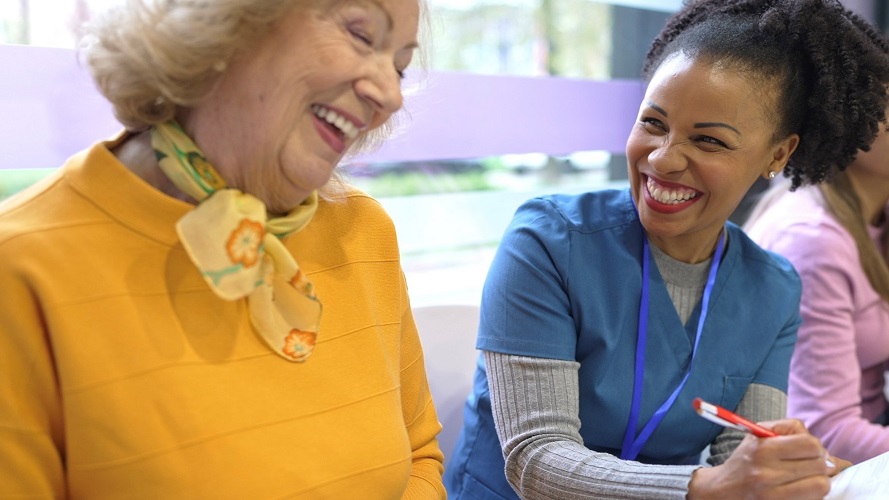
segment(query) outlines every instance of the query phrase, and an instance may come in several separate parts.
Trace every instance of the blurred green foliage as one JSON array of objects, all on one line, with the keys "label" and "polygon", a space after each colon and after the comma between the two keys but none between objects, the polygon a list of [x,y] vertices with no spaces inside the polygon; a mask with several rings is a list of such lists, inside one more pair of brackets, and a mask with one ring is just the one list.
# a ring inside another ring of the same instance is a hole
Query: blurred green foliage
[{"label": "blurred green foliage", "polygon": [[374,197],[408,196],[412,195],[469,191],[480,191],[494,189],[487,179],[484,171],[474,171],[458,173],[440,173],[433,175],[424,172],[388,173],[372,177],[349,179],[354,183]]},{"label": "blurred green foliage", "polygon": [[0,199],[3,199],[29,186],[48,175],[51,172],[56,168],[46,168],[44,169],[0,169]]},{"label": "blurred green foliage", "polygon": [[[376,177],[351,179],[350,180],[373,196],[407,196],[411,195],[466,191],[476,191],[489,190],[494,188],[486,179],[485,173],[481,171],[476,172],[446,173],[432,175],[420,172],[398,173],[387,173]],[[0,199],[6,198],[40,180],[55,169],[0,169]]]},{"label": "blurred green foliage", "polygon": [[497,1],[453,2],[449,0],[431,0],[432,27],[431,60],[433,70],[466,71],[477,73],[539,76],[547,74],[573,78],[588,78],[601,79],[610,77],[612,5],[590,0],[546,0],[501,2]]}]

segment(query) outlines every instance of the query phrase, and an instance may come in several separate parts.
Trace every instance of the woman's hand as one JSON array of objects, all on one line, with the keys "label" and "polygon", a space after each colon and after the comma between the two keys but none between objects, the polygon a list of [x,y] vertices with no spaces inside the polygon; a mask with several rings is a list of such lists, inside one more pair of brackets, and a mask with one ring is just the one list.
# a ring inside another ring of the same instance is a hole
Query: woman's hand
[{"label": "woman's hand", "polygon": [[828,475],[832,477],[838,474],[849,467],[853,465],[851,462],[834,456],[830,456],[829,458],[835,465],[828,474]]},{"label": "woman's hand", "polygon": [[818,439],[811,435],[799,420],[785,419],[762,424],[778,433],[778,437],[760,438],[748,434],[724,464],[710,468],[701,468],[695,471],[689,484],[688,499],[715,498],[722,500],[738,498],[745,499],[822,499],[830,490],[829,477],[849,466],[848,462],[836,459],[834,468],[825,463],[828,455]]}]

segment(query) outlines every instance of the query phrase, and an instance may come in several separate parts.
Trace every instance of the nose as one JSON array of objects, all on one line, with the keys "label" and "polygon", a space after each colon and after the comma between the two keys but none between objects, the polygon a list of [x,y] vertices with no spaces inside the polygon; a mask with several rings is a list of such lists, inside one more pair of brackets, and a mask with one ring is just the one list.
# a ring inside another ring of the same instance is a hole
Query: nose
[{"label": "nose", "polygon": [[356,80],[354,86],[356,93],[370,104],[374,112],[369,128],[377,127],[386,121],[390,116],[401,108],[403,104],[403,98],[401,84],[401,79],[395,68],[392,60],[385,61],[386,58],[381,58],[370,66],[365,76]]},{"label": "nose", "polygon": [[664,175],[684,171],[687,167],[687,161],[677,145],[668,140],[664,140],[664,142],[655,147],[648,155],[649,163],[657,173]]}]

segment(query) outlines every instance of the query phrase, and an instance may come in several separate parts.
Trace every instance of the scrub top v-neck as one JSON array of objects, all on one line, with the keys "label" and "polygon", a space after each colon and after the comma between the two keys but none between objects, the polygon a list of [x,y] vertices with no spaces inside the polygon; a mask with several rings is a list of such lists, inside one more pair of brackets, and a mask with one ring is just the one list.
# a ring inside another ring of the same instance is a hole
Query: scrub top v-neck
[{"label": "scrub top v-neck", "polygon": [[[499,246],[485,283],[477,348],[494,352],[578,362],[580,434],[587,448],[620,456],[633,395],[633,373],[642,277],[642,230],[629,190],[606,190],[576,195],[553,195],[530,200],[518,209]],[[691,464],[722,429],[694,415],[692,400],[696,397],[734,409],[751,382],[786,390],[789,362],[798,326],[799,277],[787,261],[756,246],[735,224],[728,223],[725,228],[728,243],[712,291],[709,315],[703,329],[694,368],[676,400],[640,451],[637,460],[648,463]],[[685,375],[701,310],[700,303],[683,325],[655,265],[649,275],[649,315],[639,422],[647,422]],[[514,498],[502,472],[504,464],[491,414],[486,369],[481,361],[464,412],[464,430],[448,469],[478,477],[490,489],[503,492],[504,498]]]}]

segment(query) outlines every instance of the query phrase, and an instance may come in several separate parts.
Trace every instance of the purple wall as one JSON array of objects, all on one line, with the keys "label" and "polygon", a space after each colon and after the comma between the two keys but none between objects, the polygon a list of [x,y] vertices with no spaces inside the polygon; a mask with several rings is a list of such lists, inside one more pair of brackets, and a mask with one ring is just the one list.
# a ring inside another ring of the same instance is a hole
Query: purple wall
[{"label": "purple wall", "polygon": [[405,133],[387,142],[373,158],[395,156],[409,161],[429,158],[476,157],[513,153],[541,152],[558,155],[585,150],[603,150],[622,153],[630,129],[635,119],[644,89],[638,81],[598,81],[532,77],[496,76],[461,73],[434,73],[417,95],[405,104],[411,118]]},{"label": "purple wall", "polygon": [[97,140],[111,135],[120,127],[111,114],[109,105],[95,90],[85,70],[79,67],[74,50],[7,45],[0,45],[0,138],[0,168],[57,167],[68,156]]},{"label": "purple wall", "polygon": [[[401,132],[376,152],[360,157],[356,161],[408,161],[450,158],[467,158],[513,153],[541,152],[559,155],[584,150],[623,152],[625,139],[634,121],[643,90],[638,81],[613,81],[605,82],[551,78],[492,76],[458,73],[434,73],[429,75],[420,90],[405,100],[410,116]],[[112,116],[109,105],[96,91],[85,69],[79,65],[74,50],[8,45],[0,46],[0,168],[33,168],[58,166],[71,154],[115,133],[120,127]]]}]

